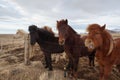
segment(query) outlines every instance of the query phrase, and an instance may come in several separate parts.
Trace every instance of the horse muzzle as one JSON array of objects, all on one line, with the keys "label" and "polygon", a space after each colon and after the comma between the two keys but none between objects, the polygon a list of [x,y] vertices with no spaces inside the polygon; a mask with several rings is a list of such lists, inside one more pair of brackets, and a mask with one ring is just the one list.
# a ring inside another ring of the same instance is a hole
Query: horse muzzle
[{"label": "horse muzzle", "polygon": [[90,52],[94,50],[95,48],[94,43],[90,41],[89,43],[86,39],[85,41],[85,45],[88,49],[89,52],[90,50]]},{"label": "horse muzzle", "polygon": [[65,44],[65,40],[61,40],[60,42],[59,40],[59,45],[64,45]]}]

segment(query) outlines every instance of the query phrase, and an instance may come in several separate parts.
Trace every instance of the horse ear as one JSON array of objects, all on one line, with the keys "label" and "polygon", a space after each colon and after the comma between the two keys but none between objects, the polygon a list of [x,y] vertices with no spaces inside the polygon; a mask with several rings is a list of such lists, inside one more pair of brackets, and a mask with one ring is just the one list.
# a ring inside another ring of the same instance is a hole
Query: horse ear
[{"label": "horse ear", "polygon": [[105,24],[100,28],[103,30],[105,30],[106,24]]},{"label": "horse ear", "polygon": [[58,23],[59,23],[59,21],[55,21]]},{"label": "horse ear", "polygon": [[65,20],[66,24],[68,24],[68,20],[67,19]]}]

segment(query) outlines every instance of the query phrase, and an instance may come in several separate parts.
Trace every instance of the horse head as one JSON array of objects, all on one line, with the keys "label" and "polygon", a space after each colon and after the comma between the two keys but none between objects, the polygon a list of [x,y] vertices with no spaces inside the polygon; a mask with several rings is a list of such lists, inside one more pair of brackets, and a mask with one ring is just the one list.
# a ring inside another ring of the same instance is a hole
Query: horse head
[{"label": "horse head", "polygon": [[102,32],[104,31],[105,27],[106,26],[101,27],[100,25],[96,24],[93,24],[89,25],[87,29],[88,31],[88,36],[86,40],[85,41],[86,48],[87,46],[90,52],[91,51],[95,49],[96,48],[98,48],[103,45]]},{"label": "horse head", "polygon": [[59,38],[59,43],[60,45],[64,45],[66,37],[68,36],[67,33],[68,35],[68,31],[66,25],[67,27],[68,23],[67,19],[65,20],[57,21],[57,26]]},{"label": "horse head", "polygon": [[30,37],[30,41],[31,45],[34,45],[36,43],[39,38],[39,36],[37,32],[38,29],[36,25],[33,25],[29,26]]},{"label": "horse head", "polygon": [[[102,48],[106,49],[107,52],[106,52],[108,56],[112,51],[113,47],[113,41],[111,36],[105,29],[106,25],[101,26],[97,24],[92,24],[90,25],[89,25],[87,29],[88,33],[88,36],[86,40],[85,39],[85,44],[87,48],[88,46],[89,51],[93,51],[93,50]],[[110,47],[105,48],[103,47],[108,46]]]}]

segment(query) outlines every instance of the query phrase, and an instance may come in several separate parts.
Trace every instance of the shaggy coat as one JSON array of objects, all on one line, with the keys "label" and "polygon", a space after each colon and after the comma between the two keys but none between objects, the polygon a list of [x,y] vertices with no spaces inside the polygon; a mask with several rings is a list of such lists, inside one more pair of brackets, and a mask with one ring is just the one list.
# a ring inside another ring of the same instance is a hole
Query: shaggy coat
[{"label": "shaggy coat", "polygon": [[[68,21],[66,20],[60,20],[62,21],[57,21],[57,26],[59,37],[59,44],[64,46],[64,49],[66,53],[67,54],[69,59],[69,63],[67,67],[67,69],[71,69],[72,73],[76,73],[77,71],[78,65],[79,57],[88,56],[89,56],[90,52],[89,54],[87,47],[85,47],[84,40],[80,37],[81,36],[77,34],[71,27],[71,26],[68,25]],[[96,52],[93,52],[92,56],[94,57],[94,53]],[[75,78],[76,75],[77,74],[73,75]],[[93,59],[95,58],[91,58],[89,59]]]},{"label": "shaggy coat", "polygon": [[64,49],[62,45],[59,45],[58,39],[60,38],[54,36],[53,32],[46,30],[48,29],[40,28],[36,27],[38,26],[32,25],[30,26],[29,27],[30,37],[30,41],[31,45],[33,45],[37,42],[42,50],[45,56],[46,65],[45,68],[47,68],[48,66],[49,70],[52,70],[51,59],[51,54],[54,53],[60,53],[64,52]]},{"label": "shaggy coat", "polygon": [[110,79],[108,77],[112,69],[112,67],[115,63],[117,65],[119,70],[120,70],[120,66],[119,68],[120,62],[120,48],[119,50],[120,46],[120,38],[113,40],[112,36],[110,34],[105,28],[106,25],[101,26],[97,24],[93,24],[89,25],[87,29],[88,33],[88,36],[85,42],[85,44],[88,48],[91,51],[95,49],[96,49],[96,57],[100,67],[100,79],[98,80],[106,80]]}]

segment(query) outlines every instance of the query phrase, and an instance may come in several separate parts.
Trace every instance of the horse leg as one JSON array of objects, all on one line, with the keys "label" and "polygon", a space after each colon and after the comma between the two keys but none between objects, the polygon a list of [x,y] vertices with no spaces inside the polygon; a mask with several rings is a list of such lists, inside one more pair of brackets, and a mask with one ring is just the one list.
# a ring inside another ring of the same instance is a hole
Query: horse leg
[{"label": "horse leg", "polygon": [[104,67],[104,76],[103,74],[104,79],[102,80],[108,80],[108,77],[112,69],[112,65],[108,65]]},{"label": "horse leg", "polygon": [[99,64],[100,68],[100,76],[99,80],[103,80],[104,69],[103,65]]},{"label": "horse leg", "polygon": [[91,62],[92,62],[91,56],[88,56],[89,60],[89,66],[91,66]]},{"label": "horse leg", "polygon": [[51,60],[52,62],[51,57],[51,53],[48,53],[47,58],[48,62],[48,66],[50,71],[53,70],[52,67]]},{"label": "horse leg", "polygon": [[73,75],[76,80],[78,76],[77,77],[77,72],[78,68],[79,56],[78,58],[74,58],[74,60],[73,65],[74,63],[73,68]]},{"label": "horse leg", "polygon": [[69,57],[69,61],[67,66],[66,69],[68,72],[68,76],[72,77],[70,76],[72,76],[73,68],[73,63],[71,59]]},{"label": "horse leg", "polygon": [[94,58],[96,58],[92,55],[90,55],[88,56],[89,60],[89,66],[95,66],[94,63]]},{"label": "horse leg", "polygon": [[46,55],[48,54],[45,54],[45,68],[48,68],[48,63],[47,56]]},{"label": "horse leg", "polygon": [[92,56],[92,64],[93,68],[95,66],[94,59],[95,61],[95,56]]},{"label": "horse leg", "polygon": [[70,58],[68,64],[66,68],[67,70],[71,70],[69,69],[73,67],[72,64],[72,60]]},{"label": "horse leg", "polygon": [[88,56],[89,58],[90,63],[89,63],[91,67],[92,65],[94,67],[95,66],[94,62],[95,58],[95,50]]},{"label": "horse leg", "polygon": [[77,71],[78,67],[79,58],[75,58],[77,59],[74,59],[74,66],[73,64],[75,72]]},{"label": "horse leg", "polygon": [[117,69],[119,70],[120,73],[120,65],[117,65]]}]

